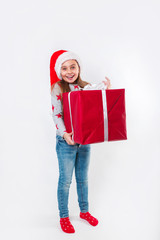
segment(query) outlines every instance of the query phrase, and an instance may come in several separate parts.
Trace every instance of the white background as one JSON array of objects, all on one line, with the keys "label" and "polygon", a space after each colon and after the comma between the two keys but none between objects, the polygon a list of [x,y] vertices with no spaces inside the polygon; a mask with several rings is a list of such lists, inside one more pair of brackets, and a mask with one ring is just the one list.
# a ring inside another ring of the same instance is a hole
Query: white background
[{"label": "white background", "polygon": [[[1,19],[0,90],[0,106],[1,112],[0,127],[0,237],[4,240],[14,239],[19,240],[81,239],[135,240],[160,240],[160,127],[160,109],[159,104],[160,96],[160,34],[159,30],[160,22],[160,4],[158,0],[146,1],[109,0],[101,1],[46,0],[10,1],[1,2]],[[49,64],[52,53],[60,49],[66,49],[75,52],[81,59],[83,64],[82,79],[92,83],[101,82],[106,75],[110,78],[113,88],[126,88],[126,105],[128,140],[108,143],[92,144],[91,162],[89,172],[89,188],[90,212],[99,219],[99,225],[94,228],[80,220],[74,176],[70,192],[69,205],[71,221],[77,233],[69,236],[60,230],[57,200],[58,166],[55,148],[55,127],[51,115]]]}]

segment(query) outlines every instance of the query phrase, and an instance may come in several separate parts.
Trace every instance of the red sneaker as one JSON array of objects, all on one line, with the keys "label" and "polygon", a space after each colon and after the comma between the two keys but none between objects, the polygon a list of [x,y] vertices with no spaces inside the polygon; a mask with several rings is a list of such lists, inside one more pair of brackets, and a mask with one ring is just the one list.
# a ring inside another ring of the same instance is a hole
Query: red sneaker
[{"label": "red sneaker", "polygon": [[92,226],[96,226],[98,224],[98,220],[92,216],[89,212],[84,213],[80,212],[80,218],[87,220]]},{"label": "red sneaker", "polygon": [[61,228],[64,232],[69,233],[74,233],[75,231],[75,230],[69,219],[69,217],[65,217],[67,218],[60,218],[60,222]]}]

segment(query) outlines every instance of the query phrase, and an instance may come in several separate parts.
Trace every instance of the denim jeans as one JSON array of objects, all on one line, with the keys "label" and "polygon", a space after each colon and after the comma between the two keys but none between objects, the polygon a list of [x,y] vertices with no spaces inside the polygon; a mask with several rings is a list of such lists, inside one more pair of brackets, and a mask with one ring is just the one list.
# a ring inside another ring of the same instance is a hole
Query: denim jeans
[{"label": "denim jeans", "polygon": [[78,201],[81,213],[82,212],[87,212],[89,207],[88,200],[88,170],[90,158],[90,145],[80,145],[82,144],[69,145],[60,135],[56,135],[56,150],[58,159],[59,167],[59,176],[57,194],[58,202],[59,214],[61,218],[67,217],[69,216],[68,205],[69,190],[72,179],[73,171],[75,168],[75,174],[77,187]]}]

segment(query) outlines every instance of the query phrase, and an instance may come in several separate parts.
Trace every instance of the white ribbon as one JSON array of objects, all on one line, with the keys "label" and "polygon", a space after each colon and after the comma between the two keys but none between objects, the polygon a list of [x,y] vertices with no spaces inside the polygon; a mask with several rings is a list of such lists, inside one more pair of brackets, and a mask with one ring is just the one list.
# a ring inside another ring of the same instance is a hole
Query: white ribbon
[{"label": "white ribbon", "polygon": [[[107,105],[106,90],[102,90],[102,98],[103,108],[104,124],[104,141],[108,141],[108,116]],[[72,119],[71,104],[70,100],[70,96],[71,92],[70,93],[69,91],[68,96],[69,110],[71,123],[72,133],[73,131],[72,139],[74,142],[74,133]]]},{"label": "white ribbon", "polygon": [[71,92],[69,92],[68,95],[69,111],[70,113],[70,118],[72,131],[73,132],[72,139],[74,142],[74,133],[72,121],[72,116],[71,109],[70,96]]},{"label": "white ribbon", "polygon": [[104,123],[104,141],[107,141],[108,139],[108,120],[107,105],[106,90],[102,90],[102,97],[103,109]]}]

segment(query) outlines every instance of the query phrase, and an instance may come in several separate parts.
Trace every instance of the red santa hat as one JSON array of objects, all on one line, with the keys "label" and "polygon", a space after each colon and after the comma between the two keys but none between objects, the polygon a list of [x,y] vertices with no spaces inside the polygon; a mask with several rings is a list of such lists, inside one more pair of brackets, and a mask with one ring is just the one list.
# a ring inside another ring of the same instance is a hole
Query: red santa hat
[{"label": "red santa hat", "polygon": [[73,59],[76,60],[80,68],[81,66],[81,61],[78,56],[74,53],[70,51],[64,50],[59,50],[55,52],[54,52],[51,57],[50,62],[50,76],[51,86],[58,81],[60,81],[62,78],[60,73],[61,69],[61,66],[65,61]]}]

